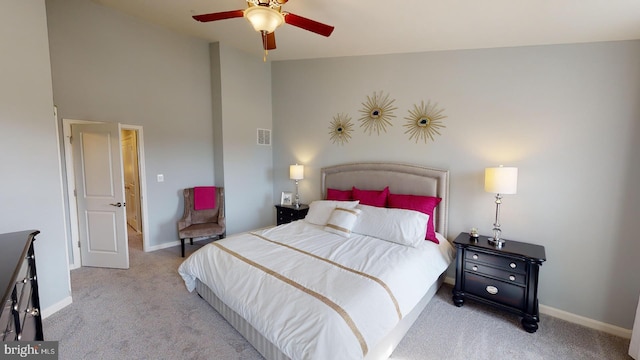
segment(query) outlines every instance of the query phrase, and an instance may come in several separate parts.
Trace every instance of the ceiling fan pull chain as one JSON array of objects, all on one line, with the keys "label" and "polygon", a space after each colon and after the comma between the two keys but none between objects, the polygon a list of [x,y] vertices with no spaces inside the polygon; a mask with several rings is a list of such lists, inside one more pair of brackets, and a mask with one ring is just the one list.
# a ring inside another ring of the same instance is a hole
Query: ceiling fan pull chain
[{"label": "ceiling fan pull chain", "polygon": [[268,41],[267,37],[268,35],[266,31],[261,31],[263,45],[264,53],[263,58],[263,62],[266,62],[266,59],[268,55]]}]

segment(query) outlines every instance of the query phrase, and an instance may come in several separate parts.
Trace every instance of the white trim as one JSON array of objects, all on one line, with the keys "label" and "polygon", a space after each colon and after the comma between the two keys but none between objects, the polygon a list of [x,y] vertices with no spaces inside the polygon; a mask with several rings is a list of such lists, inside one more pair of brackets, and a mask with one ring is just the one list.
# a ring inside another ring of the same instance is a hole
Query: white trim
[{"label": "white trim", "polygon": [[[63,219],[64,240],[65,246],[65,261],[67,268],[67,274],[70,270],[69,263],[69,239],[67,235],[68,230],[67,227],[67,215],[65,206],[64,191],[64,182],[62,173],[62,157],[60,139],[60,134],[58,121],[57,114],[58,114],[56,105],[54,105],[54,123],[56,134],[56,143],[58,162],[59,180],[60,184],[61,198],[61,204]],[[68,278],[68,292],[70,295],[72,291],[71,284],[71,280],[69,275]]]},{"label": "white trim", "polygon": [[65,307],[71,304],[72,304],[72,296],[68,296],[60,301],[46,308],[42,309],[41,313],[42,315],[42,319],[45,319],[51,315],[59,311]]},{"label": "white trim", "polygon": [[[150,252],[158,250],[160,250],[176,246],[180,246],[182,242],[178,241],[174,241],[172,242],[159,244],[159,245],[149,246],[143,251],[147,252]],[[185,247],[186,245],[187,239],[186,241],[185,239]],[[194,242],[196,241],[195,239]]]},{"label": "white trim", "polygon": [[560,319],[596,330],[601,331],[620,337],[627,339],[631,338],[632,329],[627,329],[588,318],[548,306],[540,304],[539,309],[540,313]]},{"label": "white trim", "polygon": [[[595,320],[548,306],[539,303],[539,312],[543,314],[583,326],[610,334],[627,339],[631,339],[632,330],[620,327]],[[445,276],[444,283],[454,286],[455,284],[455,278]]]},{"label": "white trim", "polygon": [[[181,241],[177,240],[179,241],[168,242],[170,243],[164,243],[157,245],[151,246],[146,250],[144,251],[148,252],[165,249],[168,248],[181,245]],[[205,240],[212,240],[210,239],[217,240],[215,239],[217,238],[213,237],[206,236],[204,237],[193,238],[193,240],[194,244],[200,241]],[[186,246],[190,245],[189,240],[185,238],[185,246]],[[273,226],[268,226],[264,228],[261,228],[264,229],[272,227]],[[260,229],[256,229],[256,230],[260,230]]]}]

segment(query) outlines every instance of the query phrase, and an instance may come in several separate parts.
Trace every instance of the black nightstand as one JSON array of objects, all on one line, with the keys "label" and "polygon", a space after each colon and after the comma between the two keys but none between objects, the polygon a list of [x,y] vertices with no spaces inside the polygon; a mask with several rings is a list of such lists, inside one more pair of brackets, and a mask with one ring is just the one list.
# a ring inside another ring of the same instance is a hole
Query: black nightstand
[{"label": "black nightstand", "polygon": [[304,204],[300,204],[298,208],[292,205],[275,205],[277,212],[277,225],[285,224],[297,220],[304,219],[307,214],[309,210],[309,206]]},{"label": "black nightstand", "polygon": [[508,240],[500,249],[488,243],[488,237],[481,236],[475,240],[467,233],[462,233],[453,241],[457,251],[456,260],[456,282],[453,291],[453,301],[456,306],[462,306],[466,297],[522,316],[522,326],[527,332],[532,333],[538,330],[539,314],[537,293],[539,268],[546,259],[544,246]]}]

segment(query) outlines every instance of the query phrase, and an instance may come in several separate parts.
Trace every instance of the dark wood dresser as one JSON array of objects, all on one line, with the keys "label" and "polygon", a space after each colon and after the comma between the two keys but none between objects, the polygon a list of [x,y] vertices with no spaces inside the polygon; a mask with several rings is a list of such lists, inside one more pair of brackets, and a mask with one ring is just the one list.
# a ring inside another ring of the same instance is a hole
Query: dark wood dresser
[{"label": "dark wood dresser", "polygon": [[280,225],[305,218],[309,210],[309,205],[301,204],[297,209],[294,205],[275,205],[277,212],[277,225]]},{"label": "dark wood dresser", "polygon": [[40,308],[35,257],[33,243],[39,231],[34,230],[19,232],[0,234],[0,288],[2,292],[2,311],[0,315],[0,340],[5,341],[44,341]]},{"label": "dark wood dresser", "polygon": [[462,306],[466,298],[473,299],[522,316],[521,324],[526,331],[532,333],[538,329],[539,315],[537,291],[538,287],[539,268],[546,259],[544,246],[508,240],[502,247],[498,248],[489,244],[487,236],[481,236],[477,239],[471,238],[468,233],[462,233],[453,241],[457,251],[456,260],[456,280],[453,292],[453,301],[456,306]]}]

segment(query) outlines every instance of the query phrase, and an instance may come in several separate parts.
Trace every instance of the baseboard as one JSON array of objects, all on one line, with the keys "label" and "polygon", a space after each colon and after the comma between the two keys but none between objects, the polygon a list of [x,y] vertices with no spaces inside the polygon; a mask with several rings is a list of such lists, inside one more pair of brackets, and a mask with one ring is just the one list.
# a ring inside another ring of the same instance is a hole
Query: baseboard
[{"label": "baseboard", "polygon": [[[178,239],[178,241],[175,241],[152,246],[148,246],[145,251],[146,252],[150,252],[163,249],[181,245],[181,243]],[[187,241],[189,240],[185,240],[185,242]]]},{"label": "baseboard", "polygon": [[540,304],[539,309],[540,313],[557,318],[573,323],[577,324],[600,331],[602,331],[613,335],[627,339],[631,339],[632,330],[620,327],[595,320],[575,314],[571,313],[548,306]]},{"label": "baseboard", "polygon": [[[632,330],[620,327],[595,320],[575,314],[541,304],[539,306],[539,313],[550,316],[587,327],[593,329],[627,339],[631,339]],[[455,278],[445,276],[444,283],[453,286],[455,285]]]},{"label": "baseboard", "polygon": [[64,308],[72,303],[72,296],[69,296],[47,308],[42,309],[42,319],[46,319],[49,316]]},{"label": "baseboard", "polygon": [[[161,244],[153,246],[148,246],[145,251],[146,252],[150,252],[163,249],[181,245],[181,243],[178,239],[177,241],[166,243]],[[212,237],[202,237],[198,238],[194,238],[193,241],[195,243],[199,242],[199,241],[212,239]],[[185,239],[185,245],[189,244],[189,239]]]}]

